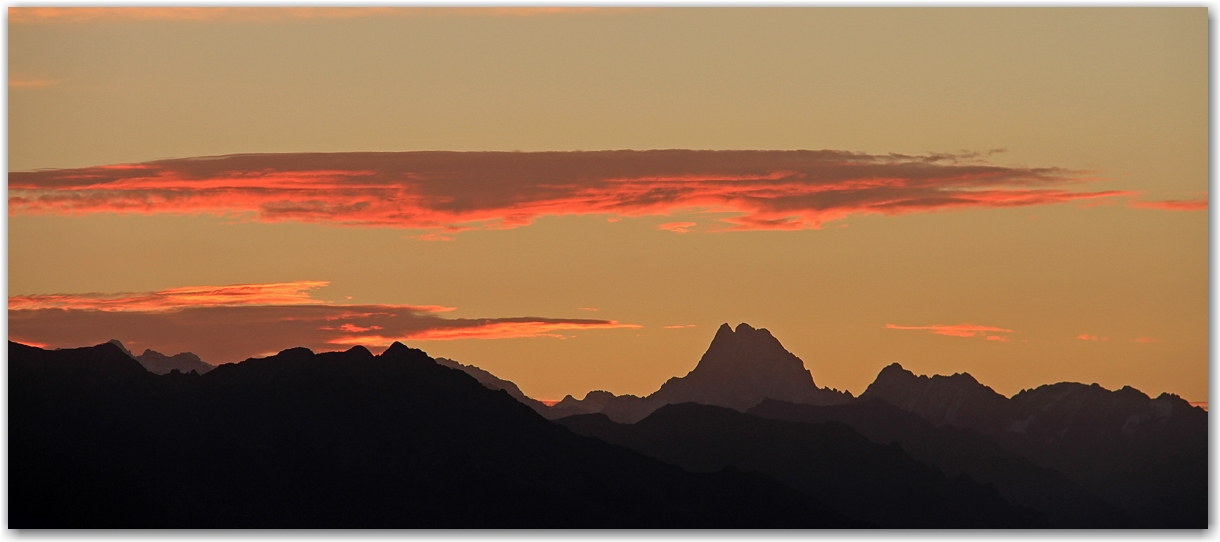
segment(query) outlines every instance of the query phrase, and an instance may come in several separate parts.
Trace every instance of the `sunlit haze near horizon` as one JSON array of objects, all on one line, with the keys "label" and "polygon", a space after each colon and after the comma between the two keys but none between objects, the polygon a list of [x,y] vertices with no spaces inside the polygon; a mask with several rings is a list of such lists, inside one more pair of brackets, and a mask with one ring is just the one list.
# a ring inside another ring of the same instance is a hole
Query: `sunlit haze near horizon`
[{"label": "sunlit haze near horizon", "polygon": [[395,341],[492,372],[542,400],[599,390],[644,395],[693,368],[722,322],[766,328],[805,363],[818,385],[861,393],[882,368],[896,361],[917,374],[967,373],[1003,394],[1065,380],[1208,400],[1208,21],[1206,8],[1024,9],[337,9],[9,8],[8,334],[11,340],[52,348],[82,346],[118,339],[133,351],[193,352],[214,365],[302,345],[321,352],[362,344],[377,352]]}]

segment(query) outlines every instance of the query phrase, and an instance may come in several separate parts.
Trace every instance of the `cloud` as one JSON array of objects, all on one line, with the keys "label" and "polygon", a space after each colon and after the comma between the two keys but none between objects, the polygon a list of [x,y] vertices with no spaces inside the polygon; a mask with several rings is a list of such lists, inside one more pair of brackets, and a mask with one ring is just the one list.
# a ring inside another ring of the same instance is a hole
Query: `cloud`
[{"label": "cloud", "polygon": [[1082,334],[1076,337],[1079,339],[1086,341],[1108,341],[1108,337],[1101,337],[1093,335],[1086,334]]},{"label": "cloud", "polygon": [[662,326],[663,329],[676,329],[691,328],[696,326],[693,324],[689,324],[687,325],[672,325]]},{"label": "cloud", "polygon": [[[966,323],[963,324],[951,325],[909,326],[902,326],[891,324],[886,324],[886,328],[890,329],[907,330],[922,330],[939,335],[958,337],[972,337],[989,332],[1011,333],[1014,330],[989,326],[985,326]],[[993,341],[1008,342],[1008,337],[1000,336],[988,336],[986,340]]]},{"label": "cloud", "polygon": [[597,308],[585,307],[578,307],[577,310],[586,311],[597,312],[598,310]]},{"label": "cloud", "polygon": [[564,14],[576,14],[606,10],[588,7],[439,8],[371,7],[349,8],[323,7],[33,7],[22,8],[11,7],[8,12],[10,24],[65,23],[85,23],[131,21],[240,22],[257,22],[310,19],[340,19],[405,16],[530,16]]},{"label": "cloud", "polygon": [[319,153],[231,155],[61,170],[14,172],[9,175],[10,215],[49,213],[211,214],[264,222],[321,222],[347,226],[415,228],[451,233],[473,228],[502,229],[527,225],[540,216],[601,215],[612,217],[669,216],[678,213],[701,213],[717,221],[711,231],[772,229],[785,230],[816,229],[826,222],[857,214],[901,215],[911,213],[1043,205],[1131,195],[1120,191],[1078,191],[1089,180],[1079,173],[1056,168],[997,167],[966,155],[874,155],[837,151],[723,151],[659,150],[655,151]]},{"label": "cloud", "polygon": [[293,283],[180,288],[140,294],[76,294],[10,297],[9,336],[14,341],[60,348],[95,344],[117,338],[134,350],[149,348],[168,353],[190,351],[213,363],[236,361],[252,356],[300,345],[316,350],[332,350],[357,343],[375,349],[399,341],[411,341],[545,337],[563,338],[557,331],[630,328],[641,326],[608,320],[525,317],[503,318],[444,318],[439,314],[452,309],[439,306],[336,304],[310,299],[307,293],[327,283],[319,281],[302,281]]},{"label": "cloud", "polygon": [[8,80],[8,87],[12,90],[25,90],[43,88],[57,84],[62,81],[33,76],[18,74],[10,74]]},{"label": "cloud", "polygon": [[1142,343],[1140,344],[1146,344],[1155,342],[1159,342],[1159,340],[1154,338],[1146,337],[1140,337],[1136,339],[1134,339],[1130,342]]},{"label": "cloud", "polygon": [[[133,294],[129,293],[105,294],[95,293],[10,296],[8,300],[10,310],[34,310],[56,308],[79,310],[122,311],[156,311],[195,306],[285,305],[312,304],[320,303],[309,295],[309,291],[329,285],[327,281],[298,281],[285,283],[251,284],[175,288],[154,292]],[[417,310],[428,312],[451,310],[443,307],[412,307]]]},{"label": "cloud", "polygon": [[697,222],[670,222],[657,225],[657,229],[670,231],[674,233],[683,234],[689,232],[691,227],[697,226]]},{"label": "cloud", "polygon": [[411,238],[428,242],[444,242],[451,241],[455,238],[443,235],[433,232],[409,237]]},{"label": "cloud", "polygon": [[1135,208],[1153,209],[1171,211],[1199,211],[1208,209],[1208,199],[1204,198],[1197,200],[1173,200],[1151,201],[1141,201],[1133,199],[1128,202],[1128,206]]}]

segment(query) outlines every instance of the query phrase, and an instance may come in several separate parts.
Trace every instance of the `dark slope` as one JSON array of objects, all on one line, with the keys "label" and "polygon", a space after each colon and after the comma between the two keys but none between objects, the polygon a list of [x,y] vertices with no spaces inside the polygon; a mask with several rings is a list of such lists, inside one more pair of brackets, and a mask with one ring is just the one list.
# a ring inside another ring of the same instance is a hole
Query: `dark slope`
[{"label": "dark slope", "polygon": [[1074,482],[1120,508],[1139,526],[1153,528],[1205,528],[1207,524],[1207,413],[1174,395],[1164,394],[1154,399],[1129,386],[1113,392],[1095,384],[1063,383],[1046,385],[1005,398],[965,374],[931,377],[914,375],[895,363],[884,370],[861,397],[885,401],[936,424],[970,429],[989,437],[1005,449],[1063,473]]},{"label": "dark slope", "polygon": [[726,323],[719,328],[707,350],[693,370],[683,377],[674,377],[665,382],[657,391],[646,397],[618,396],[602,391],[591,392],[581,401],[568,395],[543,415],[553,419],[579,414],[603,413],[617,422],[634,423],[664,405],[690,402],[728,407],[740,411],[745,411],[768,398],[808,404],[827,405],[848,403],[853,397],[849,393],[818,387],[801,359],[786,350],[767,329],[756,329],[745,323],[739,324],[735,330]]},{"label": "dark slope", "polygon": [[935,467],[951,477],[966,475],[977,481],[993,485],[1004,499],[1013,504],[1034,509],[1046,515],[1057,528],[1120,528],[1132,526],[1131,522],[1119,509],[1080,487],[1057,471],[1038,465],[1028,459],[1001,447],[989,438],[968,429],[934,425],[925,419],[878,400],[861,400],[848,405],[818,406],[766,400],[748,412],[765,418],[810,423],[840,422],[848,425],[872,441],[881,444],[896,443],[915,459]]},{"label": "dark slope", "polygon": [[536,412],[543,414],[548,411],[548,407],[543,403],[525,395],[515,383],[499,378],[487,371],[472,365],[465,365],[447,358],[434,358],[437,364],[462,371],[476,379],[479,383],[492,390],[503,390],[515,399],[529,407]]},{"label": "dark slope", "polygon": [[182,352],[170,357],[153,350],[146,349],[143,354],[134,357],[145,369],[155,374],[163,375],[175,370],[184,373],[194,371],[201,375],[213,370],[215,366],[202,361],[198,356],[190,352]]},{"label": "dark slope", "polygon": [[396,344],[379,357],[358,346],[346,352],[316,354],[304,349],[289,349],[275,356],[220,366],[205,375],[153,375],[114,345],[59,351],[46,351],[9,342],[9,528],[136,527],[329,528],[484,527],[829,527],[849,524],[806,495],[759,475],[725,471],[708,474],[690,473],[551,424],[503,392],[488,390],[465,373],[437,365],[422,352]]},{"label": "dark slope", "polygon": [[766,419],[720,407],[688,403],[663,407],[636,424],[619,424],[600,414],[574,416],[556,421],[580,434],[595,436],[694,471],[712,472],[731,466],[746,471],[758,471],[801,490],[845,514],[883,527],[920,528],[1044,527],[1049,525],[1040,513],[1007,504],[992,487],[982,485],[964,476],[950,479],[936,469],[912,459],[899,446],[875,444],[843,423],[812,424]]}]

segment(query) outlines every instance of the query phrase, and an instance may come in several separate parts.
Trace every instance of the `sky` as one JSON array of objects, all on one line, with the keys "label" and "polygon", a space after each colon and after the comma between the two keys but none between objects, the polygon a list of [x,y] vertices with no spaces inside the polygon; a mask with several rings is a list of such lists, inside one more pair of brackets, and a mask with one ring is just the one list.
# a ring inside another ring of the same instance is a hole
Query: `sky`
[{"label": "sky", "polygon": [[1074,381],[1208,400],[1208,25],[1206,8],[766,9],[322,9],[9,8],[8,332],[10,339],[50,347],[84,346],[118,338],[133,351],[194,352],[210,363],[232,362],[300,345],[324,352],[362,344],[377,352],[394,340],[492,372],[542,400],[599,390],[644,395],[693,368],[721,322],[767,328],[810,369],[818,385],[861,393],[881,369],[894,361],[919,374],[969,373],[1006,396],[1046,383]]}]

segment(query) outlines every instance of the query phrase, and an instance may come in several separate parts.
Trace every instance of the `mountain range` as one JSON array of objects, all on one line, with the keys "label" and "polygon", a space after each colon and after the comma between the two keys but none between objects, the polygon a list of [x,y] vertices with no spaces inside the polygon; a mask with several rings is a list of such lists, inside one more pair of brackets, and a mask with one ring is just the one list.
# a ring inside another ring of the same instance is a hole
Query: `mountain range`
[{"label": "mountain range", "polygon": [[[361,347],[319,354],[300,348],[195,372],[178,369],[198,357],[147,352],[137,358],[115,341],[93,347],[49,351],[10,342],[10,527],[798,527],[932,527],[1205,528],[1207,524],[1207,412],[1169,394],[1151,398],[1129,387],[1112,392],[1094,384],[1054,383],[1005,398],[967,374],[918,376],[893,363],[860,396],[816,386],[810,371],[766,330],[723,324],[695,368],[644,397],[590,391],[582,401],[569,397],[550,407],[525,395],[515,384],[481,369],[395,344],[377,357]],[[179,364],[162,374],[166,358]]]},{"label": "mountain range", "polygon": [[837,528],[867,525],[835,512],[808,495],[759,474],[728,468],[712,473],[694,473],[596,439],[579,436],[542,418],[502,391],[491,391],[464,373],[437,364],[423,352],[396,343],[377,357],[362,347],[319,355],[300,347],[273,356],[220,366],[206,374],[152,374],[115,345],[50,351],[9,342],[9,528],[593,528],[600,527],[661,528]]},{"label": "mountain range", "polygon": [[645,397],[629,395],[617,396],[605,391],[592,391],[579,401],[569,394],[543,414],[552,420],[576,414],[603,413],[616,422],[633,424],[664,405],[691,402],[725,407],[744,412],[767,398],[808,404],[827,405],[845,404],[852,399],[851,393],[818,387],[801,359],[787,351],[767,329],[756,329],[745,323],[739,324],[735,330],[725,323],[717,331],[709,347],[694,369],[684,376],[670,378],[655,392]]},{"label": "mountain range", "polygon": [[[1170,393],[1151,398],[1129,386],[1112,392],[1096,384],[1062,383],[1045,385],[1007,398],[967,374],[917,376],[896,363],[884,368],[861,396],[815,386],[811,373],[767,331],[741,323],[735,330],[723,324],[695,368],[684,377],[674,377],[645,398],[593,390],[582,401],[569,396],[540,413],[568,427],[666,459],[674,460],[654,448],[633,447],[611,423],[637,425],[664,406],[686,402],[725,407],[758,417],[805,423],[841,422],[877,444],[898,444],[909,456],[952,477],[963,476],[993,486],[1007,502],[1038,511],[1057,527],[1128,527],[1165,528],[1207,525],[1207,412]],[[579,416],[598,413],[608,419],[598,422]]]}]

